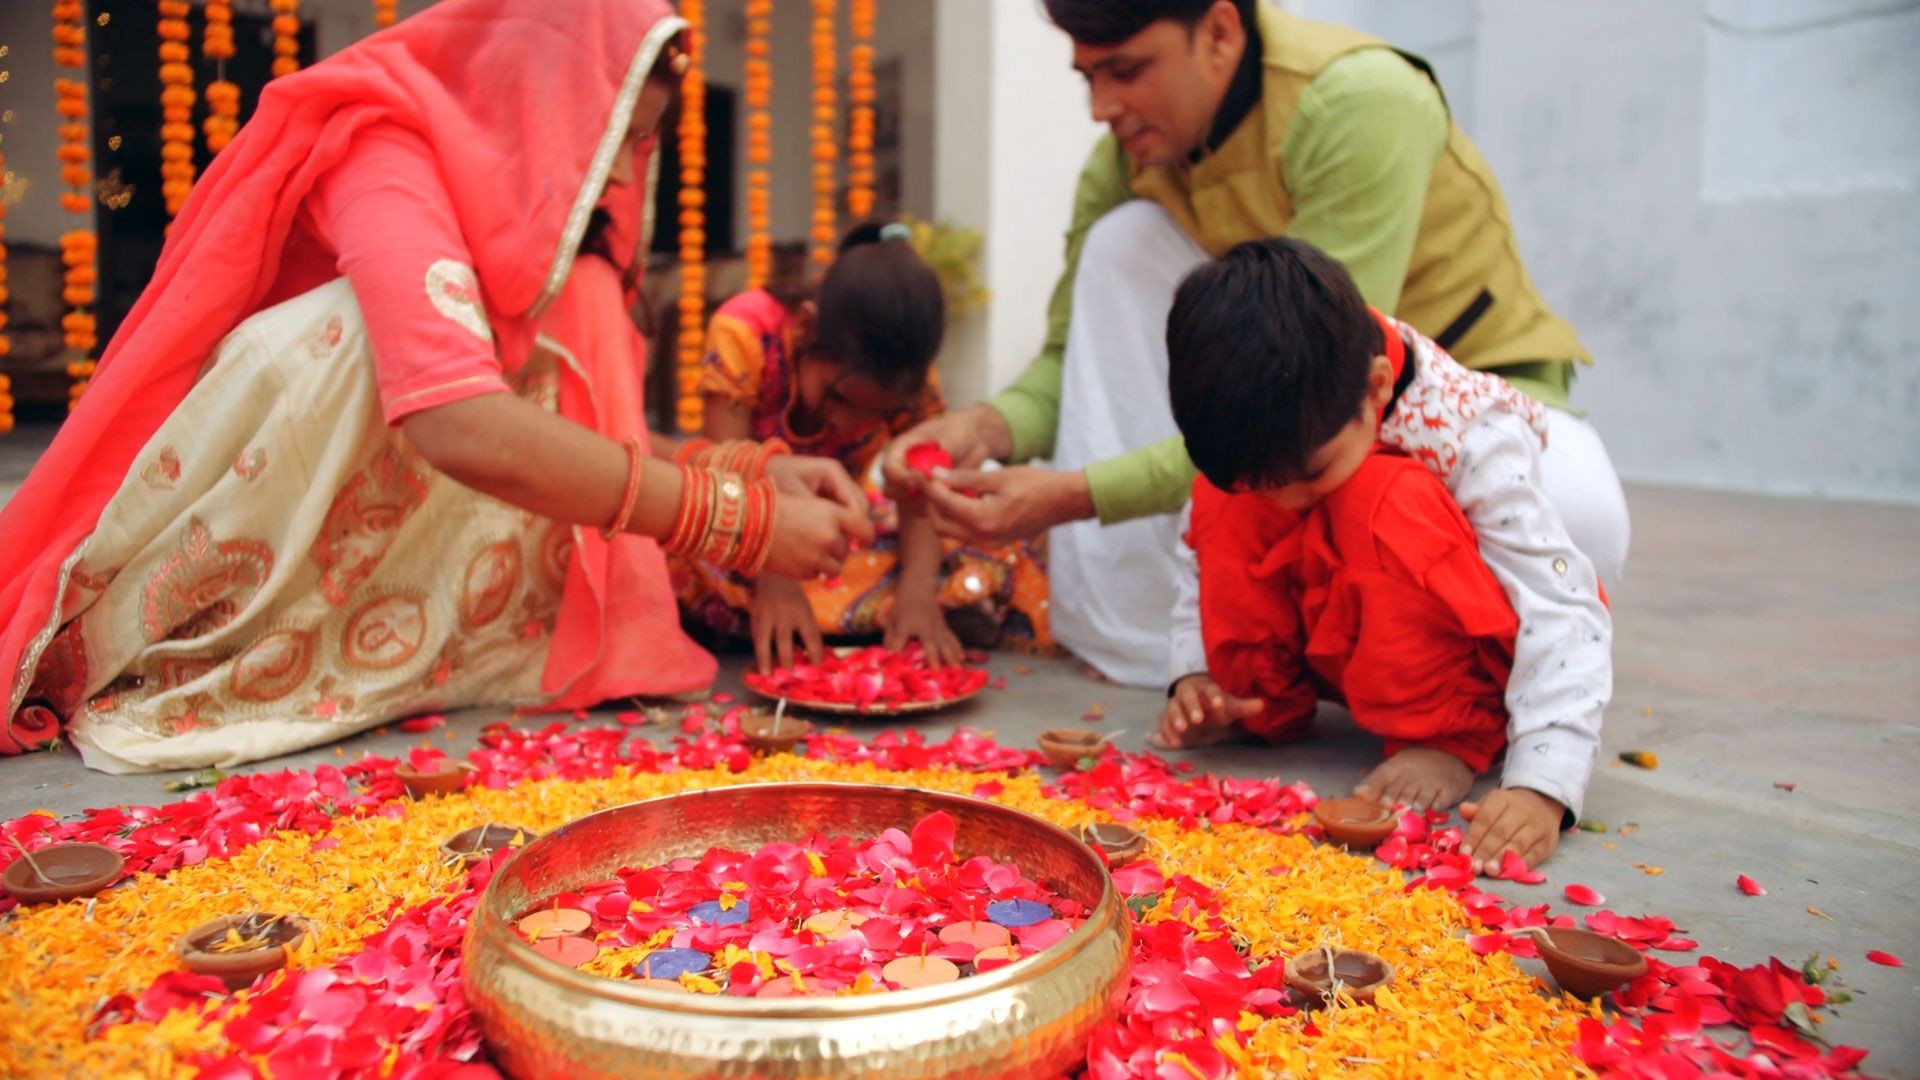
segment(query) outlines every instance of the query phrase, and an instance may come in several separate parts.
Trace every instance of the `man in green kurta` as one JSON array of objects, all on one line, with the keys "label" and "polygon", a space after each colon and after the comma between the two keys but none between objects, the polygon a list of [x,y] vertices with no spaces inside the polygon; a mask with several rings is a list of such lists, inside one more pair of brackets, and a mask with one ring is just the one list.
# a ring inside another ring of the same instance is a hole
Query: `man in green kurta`
[{"label": "man in green kurta", "polygon": [[[1168,616],[1178,583],[1179,520],[1195,474],[1168,407],[1164,323],[1174,287],[1192,267],[1244,240],[1283,235],[1309,241],[1343,262],[1372,306],[1413,324],[1468,366],[1496,372],[1550,407],[1550,443],[1539,481],[1604,580],[1617,580],[1627,552],[1628,522],[1619,482],[1596,431],[1568,408],[1572,368],[1591,359],[1572,328],[1549,308],[1526,275],[1498,182],[1452,115],[1428,64],[1352,29],[1299,19],[1254,0],[1045,0],[1049,15],[1074,41],[1075,68],[1088,80],[1094,119],[1110,126],[1081,173],[1067,239],[1067,266],[1052,297],[1046,345],[1026,373],[990,401],[928,422],[902,435],[883,462],[889,484],[898,493],[925,496],[944,532],[973,540],[1000,540],[1050,530],[1055,636],[1111,679],[1135,685],[1165,685],[1199,650],[1168,639]],[[904,462],[905,446],[937,439],[963,468],[924,486]],[[984,462],[1038,460],[1052,464],[976,472]]]}]

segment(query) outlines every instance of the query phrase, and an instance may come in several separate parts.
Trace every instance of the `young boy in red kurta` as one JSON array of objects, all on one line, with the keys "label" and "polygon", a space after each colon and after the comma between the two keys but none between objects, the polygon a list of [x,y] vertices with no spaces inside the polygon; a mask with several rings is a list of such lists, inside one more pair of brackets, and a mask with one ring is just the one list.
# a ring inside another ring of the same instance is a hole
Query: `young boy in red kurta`
[{"label": "young boy in red kurta", "polygon": [[1278,742],[1308,736],[1320,698],[1346,703],[1360,727],[1384,737],[1387,759],[1359,785],[1359,792],[1423,808],[1449,808],[1505,752],[1501,789],[1462,810],[1473,823],[1462,849],[1484,864],[1513,849],[1531,865],[1548,856],[1578,811],[1599,743],[1600,716],[1611,693],[1611,626],[1596,575],[1538,486],[1538,461],[1546,430],[1542,407],[1495,376],[1466,370],[1412,329],[1368,309],[1343,267],[1308,244],[1283,239],[1248,242],[1195,271],[1179,289],[1168,323],[1172,409],[1198,469],[1188,540],[1197,562],[1197,583],[1175,615],[1175,664],[1196,636],[1205,654],[1178,674],[1159,734],[1172,746],[1205,745],[1240,729]]}]

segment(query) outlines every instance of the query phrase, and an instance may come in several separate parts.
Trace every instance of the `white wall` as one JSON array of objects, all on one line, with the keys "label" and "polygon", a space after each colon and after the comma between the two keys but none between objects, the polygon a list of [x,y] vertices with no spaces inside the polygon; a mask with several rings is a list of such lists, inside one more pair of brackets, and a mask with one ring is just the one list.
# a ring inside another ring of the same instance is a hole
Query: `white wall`
[{"label": "white wall", "polygon": [[1625,477],[1680,485],[1920,501],[1920,84],[1920,4],[1885,0],[1552,0],[1289,0],[1296,12],[1365,28],[1434,58],[1458,112],[1501,178],[1532,273],[1545,295],[1579,327],[1597,360],[1576,386],[1576,404],[1590,409]]},{"label": "white wall", "polygon": [[968,402],[1005,385],[1022,372],[1044,342],[1046,305],[1063,264],[1065,239],[1076,178],[1100,130],[1089,119],[1084,85],[1071,68],[1070,41],[1046,21],[1036,0],[939,0],[934,212],[943,220],[982,229],[985,236],[981,278],[994,295],[983,312],[953,328],[941,371],[955,401]]}]

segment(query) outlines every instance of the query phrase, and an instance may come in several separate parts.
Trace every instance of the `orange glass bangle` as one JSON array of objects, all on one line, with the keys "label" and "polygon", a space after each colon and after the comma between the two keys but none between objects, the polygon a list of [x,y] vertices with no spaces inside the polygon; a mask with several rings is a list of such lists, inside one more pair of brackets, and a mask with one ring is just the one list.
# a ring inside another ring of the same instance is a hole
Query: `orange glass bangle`
[{"label": "orange glass bangle", "polygon": [[628,477],[619,509],[612,521],[602,532],[603,538],[610,541],[627,530],[637,503],[643,479],[643,454],[639,439],[630,436],[622,440],[621,444],[626,453],[628,464]]}]

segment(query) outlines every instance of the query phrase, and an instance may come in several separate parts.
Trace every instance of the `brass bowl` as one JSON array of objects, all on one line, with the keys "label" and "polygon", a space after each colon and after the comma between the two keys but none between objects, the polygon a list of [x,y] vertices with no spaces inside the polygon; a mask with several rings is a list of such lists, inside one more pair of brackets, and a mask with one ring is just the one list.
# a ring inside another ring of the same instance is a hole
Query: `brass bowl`
[{"label": "brass bowl", "polygon": [[[906,787],[823,783],[785,783],[728,787],[673,795],[601,811],[541,836],[502,865],[481,898],[464,943],[464,985],[497,1062],[514,1078],[682,1080],[740,1078],[894,1077],[930,1080],[1057,1077],[1082,1063],[1090,1033],[1124,994],[1131,933],[1126,911],[1097,855],[1069,833],[1043,820],[984,800]],[[512,919],[555,893],[610,879],[619,868],[701,855],[713,845],[748,851],[770,842],[803,842],[815,834],[873,836],[943,809],[955,819],[957,856],[985,855],[1018,864],[1030,877],[1089,907],[1086,921],[1058,944],[1024,961],[940,986],[869,995],[823,998],[757,998],[672,994],[569,969],[537,953],[514,931]]]}]

